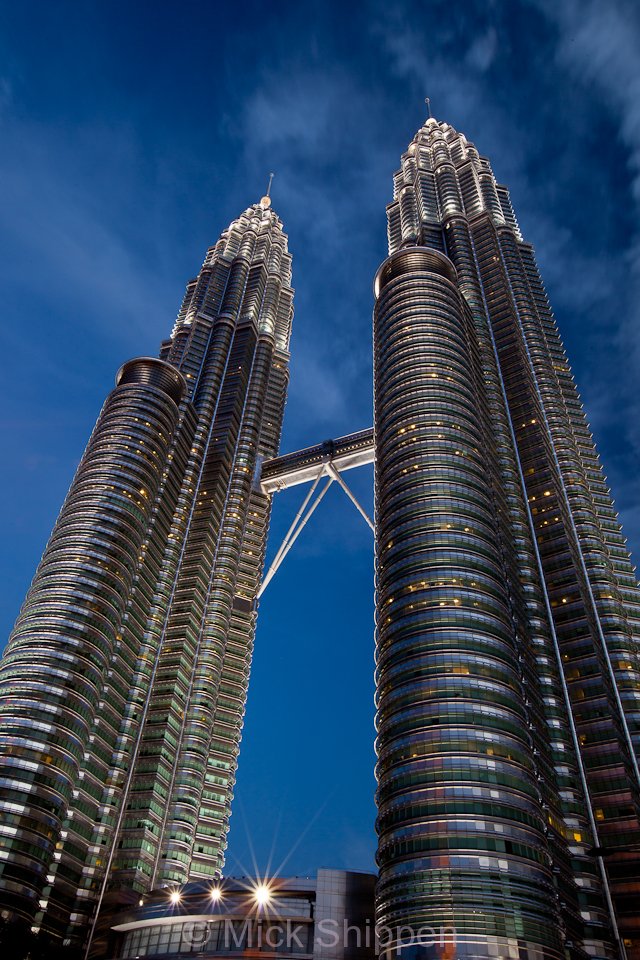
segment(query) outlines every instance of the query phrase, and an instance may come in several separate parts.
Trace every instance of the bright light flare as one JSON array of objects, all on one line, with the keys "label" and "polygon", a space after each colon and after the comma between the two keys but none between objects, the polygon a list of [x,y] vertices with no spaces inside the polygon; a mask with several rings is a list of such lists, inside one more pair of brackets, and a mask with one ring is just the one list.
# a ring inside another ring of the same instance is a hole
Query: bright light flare
[{"label": "bright light flare", "polygon": [[271,901],[272,897],[271,891],[268,885],[264,883],[259,883],[254,887],[253,894],[254,898],[257,904],[261,906],[266,905]]},{"label": "bright light flare", "polygon": [[213,887],[210,891],[210,895],[212,902],[216,902],[220,900],[222,896],[222,890],[218,887]]},{"label": "bright light flare", "polygon": [[170,902],[175,905],[181,902],[182,897],[180,891],[175,890],[170,893]]}]

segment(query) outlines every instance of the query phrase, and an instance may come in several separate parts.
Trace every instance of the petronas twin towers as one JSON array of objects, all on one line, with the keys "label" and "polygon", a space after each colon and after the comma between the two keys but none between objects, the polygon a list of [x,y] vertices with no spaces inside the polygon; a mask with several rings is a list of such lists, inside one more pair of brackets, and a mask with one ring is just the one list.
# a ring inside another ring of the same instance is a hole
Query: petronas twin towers
[{"label": "petronas twin towers", "polygon": [[[382,952],[408,960],[504,958],[535,960],[640,959],[640,592],[531,247],[522,240],[506,189],[497,184],[488,161],[450,125],[428,119],[403,156],[388,211],[390,256],[376,273],[374,324],[374,432],[322,450],[321,468],[341,469],[336,451],[375,446],[378,786],[378,923],[395,933]],[[209,251],[158,359],[141,358],[125,363],[99,417],[20,614],[0,668],[0,908],[4,916],[74,944],[86,944],[112,899],[221,874],[262,580],[274,467],[286,395],[293,294],[287,239],[267,197],[244,212]]]}]

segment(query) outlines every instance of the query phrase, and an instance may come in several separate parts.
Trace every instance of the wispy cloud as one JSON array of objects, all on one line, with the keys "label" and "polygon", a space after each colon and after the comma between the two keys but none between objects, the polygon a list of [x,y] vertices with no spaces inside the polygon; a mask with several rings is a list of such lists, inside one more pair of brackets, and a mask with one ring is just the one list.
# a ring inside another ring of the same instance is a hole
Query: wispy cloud
[{"label": "wispy cloud", "polygon": [[[13,117],[6,104],[2,121],[3,151],[0,160],[3,200],[0,210],[0,228],[4,242],[14,250],[10,274],[6,259],[0,265],[0,277],[6,289],[22,285],[50,300],[52,296],[75,312],[103,318],[105,332],[147,328],[157,306],[158,286],[164,285],[153,269],[153,257],[145,258],[145,252],[127,243],[112,216],[107,190],[113,193],[114,207],[121,203],[123,191],[131,188],[135,169],[135,145],[127,128],[111,129],[97,125],[81,131],[59,131]],[[100,156],[107,154],[113,159],[108,186],[102,181]],[[92,158],[97,165],[93,170],[87,165]],[[17,263],[22,273],[14,272]]]},{"label": "wispy cloud", "polygon": [[[556,27],[558,32],[557,59],[577,78],[593,87],[595,95],[592,106],[591,123],[598,125],[602,106],[606,106],[617,121],[619,138],[626,148],[630,173],[630,194],[640,214],[640,15],[636,5],[620,0],[611,0],[606,5],[590,0],[578,3],[574,0],[534,0],[535,4]],[[627,263],[640,283],[640,233],[636,232],[629,245]],[[633,320],[636,334],[640,325],[640,308]],[[637,344],[637,336],[629,339],[628,344]],[[624,329],[625,338],[632,331]],[[640,352],[636,357],[640,367]]]},{"label": "wispy cloud", "polygon": [[475,38],[466,55],[467,63],[471,66],[483,72],[487,70],[494,61],[496,55],[498,44],[498,35],[495,27],[491,27]]},{"label": "wispy cloud", "polygon": [[[621,137],[629,149],[629,160],[633,173],[633,194],[640,203],[640,14],[635,3],[624,0],[610,0],[605,4],[592,0],[531,0],[558,29],[557,58],[584,81],[593,83],[599,94],[619,118]],[[598,121],[598,104],[593,102],[593,123]]]},{"label": "wispy cloud", "polygon": [[[360,129],[364,117],[375,118],[376,102],[370,91],[342,70],[320,71],[311,64],[286,64],[280,70],[266,73],[246,103],[242,128],[247,167],[268,166],[276,172],[273,190],[274,207],[282,215],[294,258],[294,282],[296,297],[290,403],[287,413],[287,435],[313,439],[313,431],[344,432],[354,414],[359,423],[370,418],[371,341],[370,336],[371,278],[384,252],[384,189],[388,189],[390,171],[375,150],[363,151]],[[370,230],[371,220],[378,218],[379,230]]]},{"label": "wispy cloud", "polygon": [[[635,540],[640,533],[640,507],[637,500],[637,459],[640,454],[640,401],[636,390],[640,374],[640,159],[640,13],[635,3],[622,0],[610,0],[605,4],[590,0],[531,0],[533,6],[543,14],[554,27],[557,35],[556,61],[574,80],[593,92],[589,108],[589,125],[604,131],[603,117],[612,122],[620,142],[625,148],[629,174],[627,187],[619,182],[616,197],[599,194],[594,182],[592,195],[609,204],[617,203],[634,210],[629,222],[634,224],[619,257],[614,260],[601,258],[579,274],[585,300],[590,293],[601,305],[602,329],[601,341],[602,349],[593,359],[593,380],[596,387],[587,392],[588,411],[597,433],[616,456],[610,474],[618,501],[623,508],[628,531]],[[616,442],[612,442],[611,423],[616,423]],[[610,389],[614,381],[618,386],[616,394]],[[589,162],[590,158],[576,158],[577,162]],[[629,441],[620,444],[620,434]],[[602,380],[603,371],[607,378],[606,385]]]}]

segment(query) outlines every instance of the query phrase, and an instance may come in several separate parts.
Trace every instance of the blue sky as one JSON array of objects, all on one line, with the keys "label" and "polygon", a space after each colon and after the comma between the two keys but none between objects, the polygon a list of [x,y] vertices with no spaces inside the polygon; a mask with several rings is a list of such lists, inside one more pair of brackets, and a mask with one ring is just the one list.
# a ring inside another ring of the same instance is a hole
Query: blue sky
[{"label": "blue sky", "polygon": [[[259,198],[273,169],[273,201],[289,235],[296,292],[291,385],[286,415],[283,452],[371,424],[371,280],[386,251],[385,208],[400,155],[425,117],[424,96],[431,96],[434,114],[464,132],[491,160],[496,177],[509,186],[524,236],[533,242],[632,550],[640,551],[640,399],[640,8],[630,0],[540,0],[312,2],[68,2],[20,4],[0,2],[0,284],[3,305],[1,413],[5,468],[2,472],[2,636],[7,636],[100,407],[121,362],[138,354],[154,354],[171,328],[186,282],[199,268],[205,249],[244,207]],[[372,542],[369,529],[336,487],[306,529],[263,598],[229,848],[228,872],[274,869],[304,874],[322,865],[371,869],[374,855]],[[275,551],[303,495],[299,487],[275,498],[271,544]],[[347,477],[366,503],[371,503],[371,473]]]}]

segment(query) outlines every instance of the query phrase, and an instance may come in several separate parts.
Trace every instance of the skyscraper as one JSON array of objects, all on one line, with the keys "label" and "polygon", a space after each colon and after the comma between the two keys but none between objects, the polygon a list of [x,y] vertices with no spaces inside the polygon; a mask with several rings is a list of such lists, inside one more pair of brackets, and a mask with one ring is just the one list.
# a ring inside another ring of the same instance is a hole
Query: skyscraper
[{"label": "skyscraper", "polygon": [[640,960],[640,663],[638,655],[640,592],[533,254],[521,236],[507,192],[466,137],[430,117],[404,154],[388,213],[390,254],[376,274],[374,325],[375,428],[276,459],[286,390],[292,295],[286,238],[267,197],[243,213],[208,252],[159,357],[126,362],[103,408],[12,635],[0,672],[0,905],[10,914],[72,943],[83,943],[101,906],[121,890],[132,898],[154,887],[217,876],[223,863],[268,524],[270,492],[292,483],[314,481],[282,549],[288,549],[340,471],[375,458],[378,757],[378,921],[385,929],[384,958],[517,958],[521,960]]},{"label": "skyscraper", "polygon": [[0,670],[0,903],[7,913],[73,943],[81,943],[104,895],[121,888],[140,893],[154,886],[218,875],[223,863],[255,627],[255,597],[261,579],[270,503],[259,487],[260,461],[277,453],[288,378],[288,350],[292,316],[291,261],[284,232],[267,196],[244,212],[208,251],[200,273],[189,285],[171,337],[162,344],[160,359],[138,358],[123,365],[102,410],[13,631]]},{"label": "skyscraper", "polygon": [[489,163],[462,134],[430,117],[403,154],[388,212],[389,255],[375,280],[374,346],[376,477],[376,531],[379,921],[392,929],[434,928],[436,945],[418,947],[400,933],[387,951],[390,957],[399,943],[403,957],[517,957],[521,960],[558,960],[562,957],[640,958],[640,787],[638,749],[640,730],[639,587],[530,244],[523,241],[506,189],[497,184]]}]

